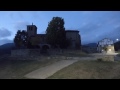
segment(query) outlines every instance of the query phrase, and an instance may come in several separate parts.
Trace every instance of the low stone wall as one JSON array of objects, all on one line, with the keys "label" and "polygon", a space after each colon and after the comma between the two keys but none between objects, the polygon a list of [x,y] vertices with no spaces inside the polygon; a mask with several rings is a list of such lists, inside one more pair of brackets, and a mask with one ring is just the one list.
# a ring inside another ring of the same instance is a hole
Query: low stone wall
[{"label": "low stone wall", "polygon": [[31,56],[32,54],[32,56],[36,55],[40,55],[40,50],[38,49],[20,49],[18,50],[11,50],[11,56],[14,56],[12,57],[17,56]]},{"label": "low stone wall", "polygon": [[17,50],[11,50],[11,56],[27,56],[32,55],[30,56],[38,55],[38,56],[42,54],[44,54],[49,55],[47,54],[52,55],[57,55],[66,54],[75,53],[79,53],[82,51],[78,50],[74,50],[62,49],[64,50],[60,49],[49,49],[46,51],[47,50],[35,49],[19,49]]},{"label": "low stone wall", "polygon": [[49,55],[58,55],[63,53],[63,50],[55,49],[50,49],[47,51]]},{"label": "low stone wall", "polygon": [[64,54],[68,54],[77,53],[81,53],[83,51],[79,50],[75,50],[63,49],[49,49],[48,52],[50,55],[55,55]]},{"label": "low stone wall", "polygon": [[58,55],[63,53],[63,50],[55,49],[48,49],[47,51],[39,49],[19,49],[17,50],[11,50],[11,56],[14,56],[12,57],[17,56],[27,56],[25,57],[30,56],[39,56],[43,54],[46,55]]},{"label": "low stone wall", "polygon": [[37,49],[20,49],[18,50],[13,50],[12,49],[10,58],[13,60],[36,60],[51,59],[73,59],[73,57],[68,56],[67,58],[66,53],[78,53],[81,51],[79,50],[67,50],[53,49],[48,49],[47,52],[43,50]]}]

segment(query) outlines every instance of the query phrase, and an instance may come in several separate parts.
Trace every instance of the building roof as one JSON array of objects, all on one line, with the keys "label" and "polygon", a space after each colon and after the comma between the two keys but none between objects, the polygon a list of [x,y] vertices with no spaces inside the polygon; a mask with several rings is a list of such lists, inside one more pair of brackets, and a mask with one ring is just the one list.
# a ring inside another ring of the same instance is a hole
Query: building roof
[{"label": "building roof", "polygon": [[[30,26],[32,25],[28,25],[26,26]],[[33,26],[33,23],[32,24]]]},{"label": "building roof", "polygon": [[38,34],[35,36],[46,36],[46,34]]},{"label": "building roof", "polygon": [[77,30],[64,30],[67,32],[80,32]]}]

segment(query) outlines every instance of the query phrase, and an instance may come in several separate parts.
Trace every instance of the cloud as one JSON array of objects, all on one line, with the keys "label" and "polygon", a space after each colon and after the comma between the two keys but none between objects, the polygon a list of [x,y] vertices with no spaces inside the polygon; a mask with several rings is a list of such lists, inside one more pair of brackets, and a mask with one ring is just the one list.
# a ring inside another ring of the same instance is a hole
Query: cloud
[{"label": "cloud", "polygon": [[78,29],[80,32],[81,37],[82,41],[82,44],[86,44],[90,42],[96,42],[97,41],[96,38],[97,37],[100,35],[98,33],[101,31],[99,29],[101,28],[101,24],[97,23],[96,24],[92,23],[85,23],[82,27]]},{"label": "cloud", "polygon": [[25,11],[8,11],[8,14],[12,20],[16,20],[18,18],[25,19],[24,15],[25,13]]},{"label": "cloud", "polygon": [[40,15],[43,13],[39,11],[30,11],[32,12],[28,12],[32,15],[32,17],[36,19],[40,18]]},{"label": "cloud", "polygon": [[44,31],[40,32],[40,34],[45,34],[46,32],[47,31]]},{"label": "cloud", "polygon": [[89,14],[94,13],[99,11],[80,11],[80,13],[85,14]]},{"label": "cloud", "polygon": [[0,38],[2,38],[6,37],[11,36],[11,31],[5,28],[1,28],[0,31]]},{"label": "cloud", "polygon": [[8,43],[13,43],[13,40],[5,39],[1,39],[0,41],[0,45],[2,45]]},{"label": "cloud", "polygon": [[113,27],[115,28],[119,28],[120,26],[120,24],[117,24]]},{"label": "cloud", "polygon": [[116,28],[113,29],[109,31],[102,30],[103,28],[98,29],[100,28],[96,26],[95,27],[94,29],[93,27],[95,26],[92,27],[92,24],[91,27],[91,28],[87,29],[88,28],[84,28],[83,31],[85,30],[86,31],[81,33],[83,34],[79,33],[81,34],[82,42],[84,44],[90,43],[94,43],[95,42],[96,43],[101,40],[105,38],[109,38],[115,41],[117,38],[120,40],[120,26],[117,25]]},{"label": "cloud", "polygon": [[109,38],[113,40],[116,40],[117,38],[120,39],[120,26],[114,29],[109,32],[107,32],[99,36],[98,38],[103,38],[101,39],[105,38]]},{"label": "cloud", "polygon": [[26,25],[30,25],[30,23],[25,21],[19,21],[17,22],[16,22],[14,26],[15,30],[26,30]]},{"label": "cloud", "polygon": [[101,24],[97,23],[96,24],[92,23],[83,23],[84,24],[81,28],[77,29],[81,31],[80,32],[83,34],[88,34],[98,31],[98,29],[99,29],[103,26]]},{"label": "cloud", "polygon": [[80,30],[81,37],[82,39],[82,43],[88,43],[97,42],[102,39],[106,37],[109,38],[113,39],[120,38],[120,30],[119,32],[120,28],[120,20],[119,15],[120,17],[120,12],[116,11],[110,11],[106,12],[102,11],[98,12],[100,11],[91,12],[87,11],[83,12],[85,11],[82,12],[84,17],[82,21],[84,23],[81,23],[80,28],[77,30]]}]

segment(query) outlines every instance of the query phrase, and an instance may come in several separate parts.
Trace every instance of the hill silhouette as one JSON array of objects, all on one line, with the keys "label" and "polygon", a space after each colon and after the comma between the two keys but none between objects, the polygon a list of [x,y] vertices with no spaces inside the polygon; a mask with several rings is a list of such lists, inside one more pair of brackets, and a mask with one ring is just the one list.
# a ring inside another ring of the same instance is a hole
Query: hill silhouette
[{"label": "hill silhouette", "polygon": [[0,46],[0,56],[6,54],[10,54],[12,49],[15,48],[15,44],[13,43],[7,43]]}]

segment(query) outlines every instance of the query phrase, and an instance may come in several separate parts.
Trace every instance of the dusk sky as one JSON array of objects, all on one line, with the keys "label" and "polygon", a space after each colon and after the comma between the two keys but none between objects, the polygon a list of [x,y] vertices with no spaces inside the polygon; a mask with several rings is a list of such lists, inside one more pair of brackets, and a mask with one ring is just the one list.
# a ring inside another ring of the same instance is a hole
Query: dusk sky
[{"label": "dusk sky", "polygon": [[81,37],[82,41],[82,44],[92,43],[97,42],[102,39],[105,38],[109,38],[115,40],[116,38],[120,39],[120,11],[0,11],[0,45],[7,43],[11,43],[18,29],[19,30],[26,30],[26,25],[32,24],[32,23],[37,26],[38,30],[37,29],[37,33],[45,33],[46,27],[47,29],[48,23],[51,19],[52,21],[52,17],[56,17],[56,16],[64,18],[65,24],[65,29],[68,30],[79,30],[80,32]]}]

